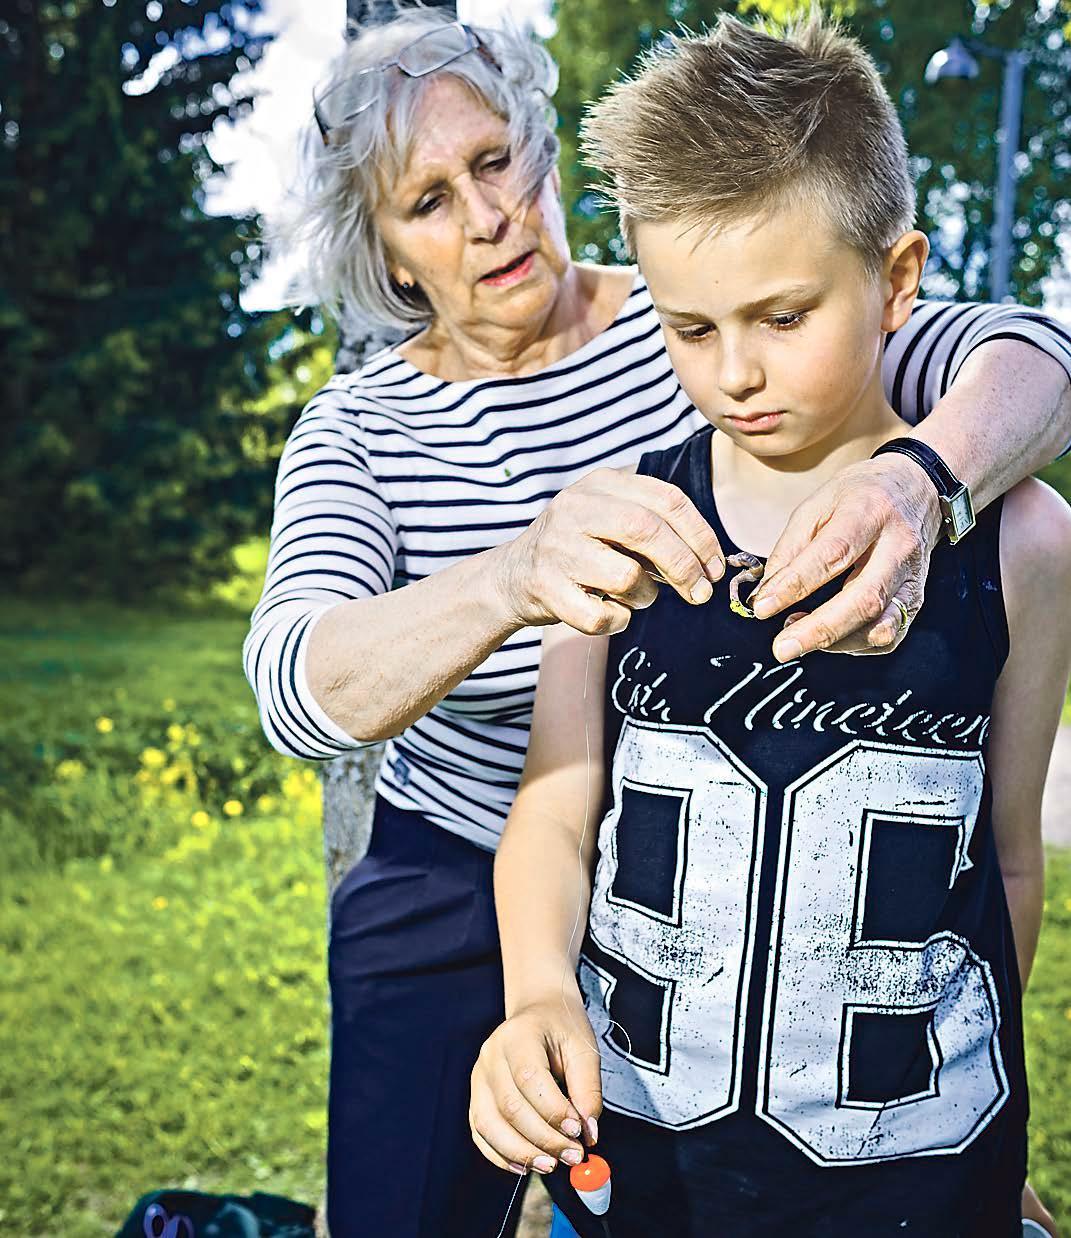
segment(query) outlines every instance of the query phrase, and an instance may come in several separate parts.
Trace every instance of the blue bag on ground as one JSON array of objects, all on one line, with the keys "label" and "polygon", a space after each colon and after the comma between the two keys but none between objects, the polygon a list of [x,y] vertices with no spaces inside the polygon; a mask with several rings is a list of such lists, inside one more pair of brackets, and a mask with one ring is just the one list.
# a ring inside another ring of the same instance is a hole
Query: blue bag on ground
[{"label": "blue bag on ground", "polygon": [[115,1238],[315,1238],[314,1207],[284,1197],[257,1192],[250,1196],[216,1195],[184,1190],[158,1190],[142,1196]]}]

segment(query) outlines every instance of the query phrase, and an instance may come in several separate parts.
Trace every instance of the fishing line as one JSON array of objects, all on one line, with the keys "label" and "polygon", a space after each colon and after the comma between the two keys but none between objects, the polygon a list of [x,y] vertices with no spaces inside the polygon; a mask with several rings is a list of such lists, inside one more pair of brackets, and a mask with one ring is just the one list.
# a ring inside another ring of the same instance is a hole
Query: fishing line
[{"label": "fishing line", "polygon": [[[582,830],[577,850],[577,889],[576,912],[567,948],[566,962],[563,966],[560,989],[560,997],[567,1017],[577,1031],[581,1030],[569,1007],[565,994],[566,983],[570,973],[569,961],[581,921],[585,872],[583,852],[589,825],[591,806],[591,739],[588,710],[591,652],[595,638],[588,638],[585,660],[582,697],[585,749],[585,799]],[[501,1226],[496,1238],[503,1238],[516,1199],[521,1186],[526,1180],[531,1160],[526,1158],[523,1175],[519,1175]],[[625,1027],[611,1018],[609,1026],[619,1028],[628,1045],[628,1054],[632,1054],[631,1040]],[[598,1217],[601,1222],[604,1238],[613,1238],[606,1217]],[[594,1054],[602,1060],[599,1051],[593,1043],[586,1051]],[[567,1063],[563,1062],[563,1071]]]}]

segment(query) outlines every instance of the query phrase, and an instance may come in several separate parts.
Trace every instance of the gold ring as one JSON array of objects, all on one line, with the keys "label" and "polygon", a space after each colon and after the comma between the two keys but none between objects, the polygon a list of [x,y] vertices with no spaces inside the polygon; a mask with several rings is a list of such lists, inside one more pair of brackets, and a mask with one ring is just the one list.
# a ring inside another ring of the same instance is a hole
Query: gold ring
[{"label": "gold ring", "polygon": [[900,615],[900,623],[896,636],[900,636],[907,628],[912,620],[906,605],[895,595],[890,599],[898,610]]}]

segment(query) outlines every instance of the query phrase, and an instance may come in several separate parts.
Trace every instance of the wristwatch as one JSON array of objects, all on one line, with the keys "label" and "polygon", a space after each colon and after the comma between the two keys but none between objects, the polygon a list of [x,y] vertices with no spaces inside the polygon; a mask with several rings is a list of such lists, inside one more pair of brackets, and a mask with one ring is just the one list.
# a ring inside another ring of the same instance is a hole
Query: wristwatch
[{"label": "wristwatch", "polygon": [[888,441],[874,452],[872,458],[888,452],[902,453],[912,459],[927,473],[937,490],[944,528],[950,543],[955,545],[975,526],[976,520],[969,488],[954,475],[936,451],[920,440],[904,437]]}]

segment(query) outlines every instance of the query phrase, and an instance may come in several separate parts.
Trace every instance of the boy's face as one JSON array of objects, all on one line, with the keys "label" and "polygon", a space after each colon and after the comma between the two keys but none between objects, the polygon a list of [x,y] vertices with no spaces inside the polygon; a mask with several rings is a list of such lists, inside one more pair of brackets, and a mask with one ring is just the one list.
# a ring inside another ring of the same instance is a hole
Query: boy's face
[{"label": "boy's face", "polygon": [[748,222],[722,230],[696,244],[695,232],[682,236],[679,222],[638,223],[634,231],[639,264],[658,308],[670,356],[685,391],[702,414],[752,455],[768,457],[790,455],[836,434],[862,405],[882,398],[880,369],[886,283],[868,274],[858,253],[835,235],[831,227],[802,209],[785,209],[758,225]]}]

